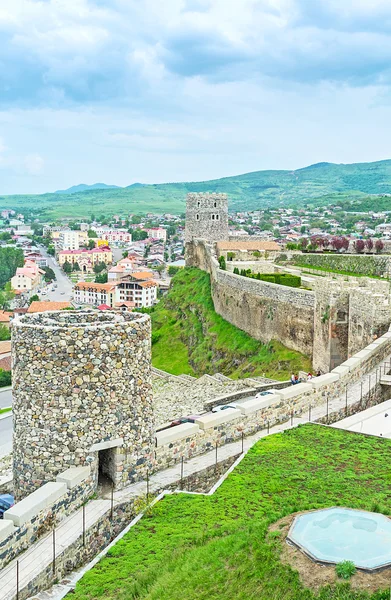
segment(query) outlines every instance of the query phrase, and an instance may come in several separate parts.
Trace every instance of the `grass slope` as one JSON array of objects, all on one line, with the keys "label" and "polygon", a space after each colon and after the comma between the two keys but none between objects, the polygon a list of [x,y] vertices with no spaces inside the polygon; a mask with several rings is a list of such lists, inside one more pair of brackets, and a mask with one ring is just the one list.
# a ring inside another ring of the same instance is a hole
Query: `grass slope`
[{"label": "grass slope", "polygon": [[225,320],[215,312],[210,287],[210,276],[201,270],[193,268],[187,268],[180,271],[173,279],[172,286],[168,293],[155,308],[149,311],[152,319],[153,340],[152,355],[153,365],[174,374],[186,373],[196,375],[219,372],[235,377],[265,375],[282,380],[289,378],[291,371],[310,370],[311,366],[308,358],[295,351],[288,349],[278,342],[274,341],[267,345],[261,343]]},{"label": "grass slope", "polygon": [[212,497],[177,495],[167,497],[153,508],[152,514],[143,518],[77,585],[73,600],[218,600],[369,600],[389,600],[389,590],[370,595],[365,592],[350,591],[349,583],[323,588],[318,595],[303,587],[296,572],[280,562],[281,542],[277,534],[268,534],[269,525],[296,511],[324,508],[336,505],[390,513],[391,481],[389,466],[390,441],[311,425],[306,425],[287,432],[270,436],[257,443]]},{"label": "grass slope", "polygon": [[[0,196],[0,207],[39,209],[47,219],[63,217],[75,218],[97,214],[162,212],[184,213],[186,193],[195,191],[204,192],[224,192],[229,194],[231,210],[248,210],[281,205],[302,205],[308,201],[321,202],[325,204],[341,202],[347,199],[362,198],[370,194],[380,194],[391,193],[391,160],[370,163],[341,164],[321,163],[294,171],[281,170],[259,171],[210,181],[143,185],[134,185],[127,188],[109,189],[90,189],[86,191],[70,193],[36,195]],[[378,199],[371,198],[365,201],[373,210],[381,209],[377,205]],[[385,202],[389,204],[389,199],[380,199],[380,204]]]}]

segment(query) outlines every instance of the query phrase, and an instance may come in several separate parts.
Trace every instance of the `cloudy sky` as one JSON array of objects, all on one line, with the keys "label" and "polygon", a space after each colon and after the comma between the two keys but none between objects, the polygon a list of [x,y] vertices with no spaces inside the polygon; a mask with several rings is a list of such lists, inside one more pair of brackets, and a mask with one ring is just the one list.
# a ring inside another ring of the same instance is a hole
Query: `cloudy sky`
[{"label": "cloudy sky", "polygon": [[103,182],[120,185],[141,182],[202,180],[264,169],[294,169],[320,161],[355,162],[391,158],[391,1],[385,0],[0,0],[0,194],[49,192],[80,183]]}]

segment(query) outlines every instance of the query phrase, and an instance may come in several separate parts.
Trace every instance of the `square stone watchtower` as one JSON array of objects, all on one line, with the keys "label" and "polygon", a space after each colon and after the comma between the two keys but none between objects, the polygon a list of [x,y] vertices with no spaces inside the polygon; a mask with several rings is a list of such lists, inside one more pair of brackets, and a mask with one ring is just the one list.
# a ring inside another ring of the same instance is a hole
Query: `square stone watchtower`
[{"label": "square stone watchtower", "polygon": [[204,239],[210,242],[228,239],[228,200],[226,194],[218,193],[190,193],[187,195],[186,212],[185,240],[186,244],[198,238]]}]

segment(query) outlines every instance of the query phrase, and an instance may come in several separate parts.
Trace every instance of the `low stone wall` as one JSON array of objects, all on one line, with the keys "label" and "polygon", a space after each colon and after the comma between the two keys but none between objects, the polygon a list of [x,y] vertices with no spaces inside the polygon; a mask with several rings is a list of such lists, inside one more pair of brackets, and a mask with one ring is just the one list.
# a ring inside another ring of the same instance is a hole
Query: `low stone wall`
[{"label": "low stone wall", "polygon": [[342,271],[348,271],[369,276],[373,275],[381,277],[388,277],[390,272],[391,262],[391,255],[385,255],[335,254],[329,253],[298,253],[293,258],[294,265],[303,266],[315,266],[320,268],[331,269]]},{"label": "low stone wall", "polygon": [[[98,522],[86,530],[84,545],[82,535],[62,553],[56,557],[56,563],[54,573],[52,564],[48,565],[31,583],[19,592],[19,600],[24,600],[44,589],[94,558],[100,552],[114,539],[137,514],[143,510],[146,498],[145,496],[141,496],[114,506],[113,515],[109,509]],[[181,482],[179,470],[178,474],[178,480],[164,489],[174,491],[181,488],[186,491],[207,493],[211,488],[238,458],[237,454],[189,476],[186,476],[186,464],[184,477]],[[154,490],[154,495],[158,495],[163,489]],[[22,575],[23,563],[21,561],[20,574]]]},{"label": "low stone wall", "polygon": [[[262,429],[287,421],[291,415],[298,416],[308,411],[310,406],[313,408],[326,403],[327,399],[332,400],[343,396],[349,386],[361,380],[363,376],[370,372],[383,360],[391,354],[391,332],[387,332],[382,337],[329,373],[305,383],[279,390],[275,394],[241,403],[237,409],[227,409],[218,413],[209,413],[203,415],[192,424],[185,424],[159,433],[156,438],[155,459],[155,469],[160,470],[178,463],[182,457],[187,459],[209,451],[216,446],[221,446],[257,432]],[[360,410],[360,406],[369,401],[382,401],[376,394],[365,392],[362,400],[348,410]]]},{"label": "low stone wall", "polygon": [[[88,476],[68,489],[67,482],[55,484],[48,483],[4,513],[4,517],[0,524],[0,570],[18,555],[29,547],[46,533],[52,529],[67,516],[79,508],[84,502],[90,498],[94,490],[92,477]],[[39,501],[34,500],[34,496],[38,492],[40,496]],[[57,486],[58,490],[53,494],[53,486]],[[45,487],[49,488],[46,493]],[[55,500],[51,501],[52,496]]]}]

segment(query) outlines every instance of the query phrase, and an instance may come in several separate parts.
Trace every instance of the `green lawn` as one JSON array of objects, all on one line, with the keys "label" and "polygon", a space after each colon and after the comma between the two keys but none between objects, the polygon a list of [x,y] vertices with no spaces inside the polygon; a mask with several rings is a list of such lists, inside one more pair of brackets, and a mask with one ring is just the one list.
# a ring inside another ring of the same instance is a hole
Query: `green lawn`
[{"label": "green lawn", "polygon": [[312,370],[310,360],[305,356],[284,346],[276,340],[268,344],[263,344],[227,321],[215,312],[211,294],[209,274],[194,268],[186,268],[180,270],[173,279],[173,284],[168,293],[150,313],[152,321],[152,360],[154,366],[176,375],[184,373],[198,376],[208,373],[220,372],[234,378],[263,375],[282,380],[289,378],[291,372],[306,371]]},{"label": "green lawn", "polygon": [[257,443],[213,496],[174,495],[166,497],[153,508],[152,514],[143,518],[109,553],[100,563],[85,575],[77,585],[73,600],[129,600],[134,599],[159,600],[321,600],[389,600],[390,592],[379,592],[371,596],[364,592],[351,591],[348,583],[324,588],[317,594],[303,587],[296,572],[280,562],[281,541],[279,535],[267,533],[269,525],[294,512],[338,505],[391,513],[391,498],[390,441],[312,425],[305,425],[283,433],[270,436]]}]

